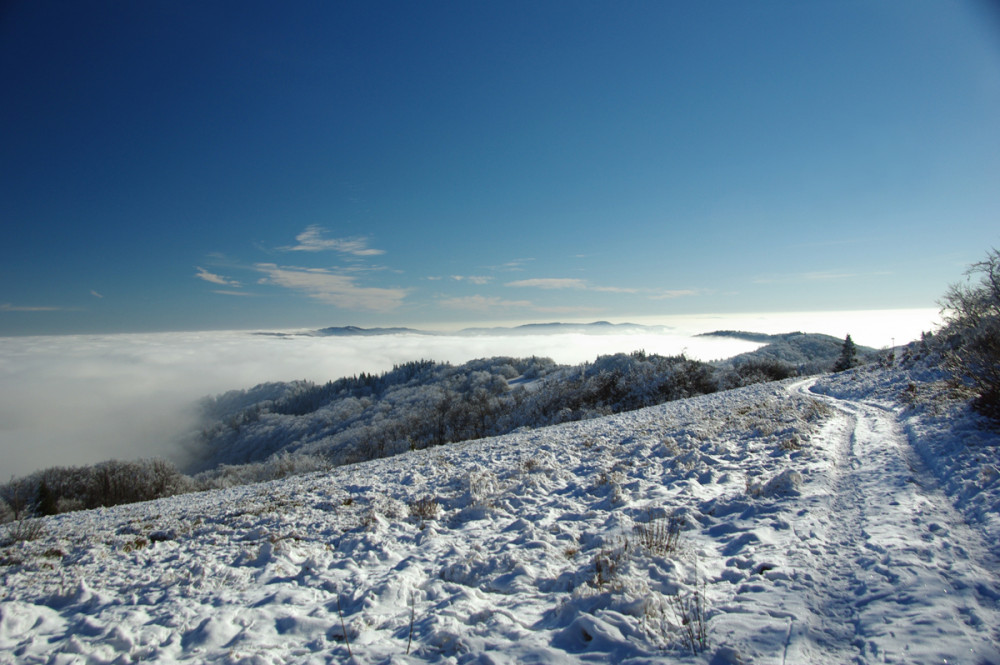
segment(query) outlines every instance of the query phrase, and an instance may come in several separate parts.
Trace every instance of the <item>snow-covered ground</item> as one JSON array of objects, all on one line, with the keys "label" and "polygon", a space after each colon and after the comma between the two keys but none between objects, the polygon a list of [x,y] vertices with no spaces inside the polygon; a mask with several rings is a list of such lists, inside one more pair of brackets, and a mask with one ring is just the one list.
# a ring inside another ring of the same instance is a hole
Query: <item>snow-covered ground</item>
[{"label": "snow-covered ground", "polygon": [[48,518],[40,538],[0,548],[0,663],[222,662],[229,663],[574,663],[1000,663],[1000,572],[995,551],[999,485],[996,466],[997,435],[975,428],[976,419],[962,408],[935,398],[926,377],[864,369],[815,380],[759,385],[593,420],[435,448],[283,481]]}]

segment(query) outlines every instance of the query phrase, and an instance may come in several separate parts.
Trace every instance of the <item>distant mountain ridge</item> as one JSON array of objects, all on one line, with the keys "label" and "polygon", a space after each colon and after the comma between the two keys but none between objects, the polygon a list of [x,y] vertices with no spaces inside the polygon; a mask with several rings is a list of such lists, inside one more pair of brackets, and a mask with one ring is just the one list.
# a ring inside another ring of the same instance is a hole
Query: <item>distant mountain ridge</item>
[{"label": "distant mountain ridge", "polygon": [[507,334],[520,335],[577,333],[588,334],[610,334],[631,331],[654,333],[662,333],[673,329],[667,326],[649,326],[631,323],[624,323],[616,324],[605,321],[597,321],[585,324],[554,322],[524,324],[513,327],[505,327],[501,326],[484,328],[469,328],[461,330],[458,334],[469,335],[494,334]]},{"label": "distant mountain ridge", "polygon": [[589,323],[572,323],[554,322],[532,323],[509,327],[504,326],[467,328],[454,332],[431,331],[405,327],[384,327],[366,328],[352,325],[328,327],[309,331],[295,332],[257,332],[253,334],[282,337],[303,336],[371,336],[404,334],[433,336],[438,335],[472,336],[493,334],[514,335],[562,334],[569,333],[592,334],[612,334],[626,332],[664,333],[674,329],[668,325],[649,326],[631,323],[611,323],[607,321],[597,321]]},{"label": "distant mountain ridge", "polygon": [[431,335],[436,333],[403,327],[377,328],[363,328],[355,326],[346,326],[342,327],[329,327],[316,330],[311,334],[322,336],[369,336],[403,334],[410,334]]}]

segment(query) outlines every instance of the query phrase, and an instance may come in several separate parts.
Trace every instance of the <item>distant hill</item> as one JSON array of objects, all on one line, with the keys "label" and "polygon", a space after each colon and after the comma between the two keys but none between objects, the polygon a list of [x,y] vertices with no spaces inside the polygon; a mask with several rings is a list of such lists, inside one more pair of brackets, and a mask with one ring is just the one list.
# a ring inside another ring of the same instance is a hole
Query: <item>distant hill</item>
[{"label": "distant hill", "polygon": [[668,326],[648,326],[631,323],[616,324],[605,321],[598,321],[584,324],[555,322],[533,323],[510,327],[499,326],[493,327],[476,327],[463,329],[456,332],[445,333],[404,327],[366,328],[351,325],[328,327],[310,331],[292,332],[258,332],[254,334],[280,337],[303,336],[372,336],[405,334],[416,335],[450,335],[459,336],[504,335],[509,336],[563,334],[572,333],[598,335],[642,332],[652,334],[661,334],[673,330]]},{"label": "distant hill", "polygon": [[[830,371],[841,351],[844,340],[825,334],[795,332],[779,334],[769,334],[739,331],[717,331],[698,335],[706,337],[727,337],[767,344],[753,351],[738,355],[727,360],[723,364],[736,367],[754,360],[771,360],[786,363],[794,367],[799,375],[807,375]],[[860,361],[864,362],[875,356],[876,350],[870,347],[858,345],[857,350]]]},{"label": "distant hill", "polygon": [[774,338],[782,338],[791,335],[803,334],[798,332],[776,335],[744,331],[720,330],[722,331],[714,331],[697,335],[699,337],[720,337],[738,339],[755,342],[768,343],[774,340]]},{"label": "distant hill", "polygon": [[647,326],[631,323],[614,324],[606,321],[598,321],[584,324],[555,322],[525,324],[513,327],[468,328],[461,330],[458,334],[478,335],[491,334],[519,335],[560,334],[570,333],[591,334],[617,334],[625,332],[636,332],[663,333],[672,329],[666,326]]},{"label": "distant hill", "polygon": [[319,336],[370,336],[404,334],[408,334],[431,335],[435,333],[404,327],[378,328],[363,328],[355,326],[345,326],[341,327],[329,327],[316,330],[311,334]]}]

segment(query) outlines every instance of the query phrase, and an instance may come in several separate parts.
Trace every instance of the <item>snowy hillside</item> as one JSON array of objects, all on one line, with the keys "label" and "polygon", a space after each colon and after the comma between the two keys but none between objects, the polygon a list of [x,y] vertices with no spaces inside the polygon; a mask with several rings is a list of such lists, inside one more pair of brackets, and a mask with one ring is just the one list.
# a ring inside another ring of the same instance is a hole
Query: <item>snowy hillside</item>
[{"label": "snowy hillside", "polygon": [[[202,429],[189,445],[193,460],[186,470],[203,473],[197,481],[216,488],[277,477],[267,473],[267,467],[277,465],[317,470],[323,466],[362,461],[452,442],[501,435],[526,427],[539,427],[602,416],[738,386],[830,370],[842,350],[843,341],[824,335],[796,333],[766,336],[764,346],[725,361],[705,363],[682,356],[661,356],[640,351],[599,356],[595,361],[573,366],[558,365],[548,358],[495,357],[473,360],[458,366],[427,361],[401,363],[382,375],[363,374],[317,385],[306,382],[261,385],[249,390],[236,390],[202,401]],[[742,333],[718,333],[714,336],[738,336]]]},{"label": "snowy hillside", "polygon": [[1,549],[0,663],[222,662],[227,663],[848,663],[1000,663],[1000,584],[995,547],[1000,490],[995,452],[999,440],[960,404],[943,398],[933,377],[915,369],[866,367],[830,377],[757,385],[591,420],[428,449],[279,481],[66,515],[6,527],[8,544]]}]

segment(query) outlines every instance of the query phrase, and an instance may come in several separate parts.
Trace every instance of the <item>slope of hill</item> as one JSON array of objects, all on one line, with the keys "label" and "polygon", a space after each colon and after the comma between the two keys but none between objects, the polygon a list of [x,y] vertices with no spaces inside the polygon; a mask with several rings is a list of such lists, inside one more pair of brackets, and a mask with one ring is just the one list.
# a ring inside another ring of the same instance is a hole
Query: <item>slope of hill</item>
[{"label": "slope of hill", "polygon": [[884,369],[870,366],[826,378],[757,385],[600,418],[422,450],[281,481],[53,517],[34,523],[33,538],[19,525],[5,527],[8,543],[1,551],[0,663],[92,662],[377,663],[845,663],[1000,663],[995,520],[1000,492],[994,452],[1000,440],[960,402],[947,398],[933,372],[915,363]]},{"label": "slope of hill", "polygon": [[795,334],[770,336],[770,343],[753,352],[711,365],[683,358],[641,353],[607,355],[579,366],[560,366],[545,358],[494,358],[474,360],[460,366],[424,361],[403,364],[380,376],[364,375],[317,385],[302,382],[291,386],[277,398],[274,385],[234,391],[203,401],[205,421],[199,441],[193,447],[198,459],[190,470],[210,472],[201,479],[219,486],[230,482],[220,473],[239,480],[248,474],[232,466],[263,463],[277,456],[310,456],[336,464],[383,457],[412,449],[510,432],[522,427],[537,427],[600,416],[741,385],[830,369],[843,343],[827,335]]}]

